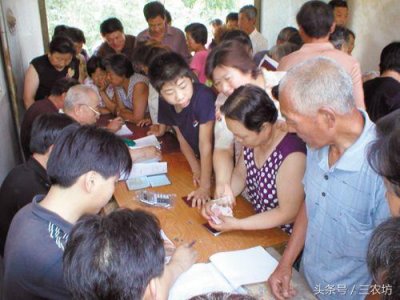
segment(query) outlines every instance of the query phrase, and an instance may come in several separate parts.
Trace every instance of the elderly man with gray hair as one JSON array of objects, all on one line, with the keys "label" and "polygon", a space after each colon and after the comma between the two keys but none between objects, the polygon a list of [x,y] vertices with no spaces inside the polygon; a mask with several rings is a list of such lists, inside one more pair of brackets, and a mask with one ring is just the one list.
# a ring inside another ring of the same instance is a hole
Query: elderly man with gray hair
[{"label": "elderly man with gray hair", "polygon": [[375,126],[370,120],[366,112],[357,109],[354,101],[351,77],[346,71],[331,59],[318,57],[297,65],[288,71],[287,75],[280,82],[279,94],[281,113],[285,117],[288,131],[297,133],[308,145],[306,170],[303,181],[306,197],[305,202],[297,217],[291,238],[279,264],[269,280],[272,291],[278,300],[292,297],[296,291],[290,286],[292,265],[304,246],[301,268],[311,289],[319,299],[363,299],[368,293],[371,281],[366,262],[366,255],[369,241],[374,229],[390,215],[385,196],[385,190],[382,178],[372,170],[368,163],[366,150],[369,143],[375,139]]},{"label": "elderly man with gray hair", "polygon": [[243,31],[248,34],[252,43],[253,53],[255,54],[258,52],[268,49],[268,44],[267,40],[256,28],[257,10],[255,6],[251,5],[245,5],[240,9],[239,14],[238,23],[239,29]]},{"label": "elderly man with gray hair", "polygon": [[[67,93],[65,98],[63,112],[72,118],[82,125],[91,125],[96,123],[100,116],[99,107],[100,101],[99,97],[92,88],[84,85],[77,85],[70,88]],[[123,122],[122,118],[118,117],[113,119],[107,124],[106,128],[112,132],[118,131],[122,126]]]}]

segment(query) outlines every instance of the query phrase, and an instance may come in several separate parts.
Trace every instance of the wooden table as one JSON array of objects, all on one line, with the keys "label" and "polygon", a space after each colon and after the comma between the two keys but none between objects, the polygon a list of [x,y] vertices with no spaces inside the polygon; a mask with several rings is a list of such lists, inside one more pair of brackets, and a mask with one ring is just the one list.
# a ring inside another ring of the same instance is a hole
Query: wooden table
[{"label": "wooden table", "polygon": [[[248,231],[236,231],[223,233],[218,236],[214,236],[201,225],[207,221],[200,214],[197,208],[192,208],[188,207],[181,198],[189,193],[193,190],[192,177],[190,168],[182,153],[178,152],[164,154],[162,160],[168,162],[168,176],[172,184],[168,186],[149,189],[163,193],[171,193],[176,194],[176,199],[174,207],[170,209],[149,207],[143,206],[134,199],[134,191],[129,191],[125,182],[119,182],[116,187],[114,196],[119,206],[132,209],[139,208],[152,212],[159,218],[162,229],[175,245],[196,240],[194,247],[199,252],[199,262],[207,262],[210,255],[218,252],[243,249],[259,245],[266,247],[278,245],[287,242],[289,236],[278,228],[268,230]],[[241,218],[248,216],[254,213],[251,204],[239,196],[234,212],[235,216]]]}]

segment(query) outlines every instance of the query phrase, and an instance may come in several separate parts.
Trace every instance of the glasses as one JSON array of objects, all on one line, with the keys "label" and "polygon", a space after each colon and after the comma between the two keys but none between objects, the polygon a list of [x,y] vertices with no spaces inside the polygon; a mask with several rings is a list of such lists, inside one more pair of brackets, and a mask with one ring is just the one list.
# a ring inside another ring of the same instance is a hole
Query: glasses
[{"label": "glasses", "polygon": [[98,110],[94,108],[87,104],[83,104],[86,106],[92,111],[97,115],[95,116],[100,116],[101,114]]}]

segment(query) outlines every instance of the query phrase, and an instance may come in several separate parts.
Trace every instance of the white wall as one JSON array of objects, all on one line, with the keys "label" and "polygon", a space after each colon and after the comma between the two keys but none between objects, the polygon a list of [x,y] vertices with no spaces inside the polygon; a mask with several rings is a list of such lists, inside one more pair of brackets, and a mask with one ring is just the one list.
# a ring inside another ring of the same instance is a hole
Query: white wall
[{"label": "white wall", "polygon": [[[1,27],[6,36],[11,64],[12,71],[14,80],[16,84],[16,90],[20,113],[22,110],[22,101],[24,72],[28,66],[31,59],[43,53],[42,38],[38,5],[38,1],[30,0],[2,0],[0,10],[3,22]],[[18,140],[14,126],[13,121],[8,90],[5,78],[5,70],[6,66],[0,60],[0,157],[0,184],[11,168],[20,163],[19,158]],[[5,20],[8,12],[11,10],[16,20],[16,25],[15,30],[10,30]]]},{"label": "white wall", "polygon": [[[360,61],[361,67],[363,72],[375,69],[378,70],[379,59],[380,53],[383,47],[392,41],[396,40],[400,40],[400,0],[347,0],[350,8],[350,12],[349,27],[356,33],[356,45],[352,55]],[[261,17],[263,21],[261,25],[261,31],[267,38],[271,46],[273,45],[279,32],[283,27],[290,26],[297,27],[295,17],[302,4],[306,2],[305,0],[262,0]]]}]

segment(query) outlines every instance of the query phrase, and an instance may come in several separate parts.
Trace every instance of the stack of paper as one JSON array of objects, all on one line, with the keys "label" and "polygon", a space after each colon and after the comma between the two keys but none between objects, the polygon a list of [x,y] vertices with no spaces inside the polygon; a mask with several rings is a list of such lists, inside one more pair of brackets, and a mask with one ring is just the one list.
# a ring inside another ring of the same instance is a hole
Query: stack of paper
[{"label": "stack of paper", "polygon": [[[138,162],[133,164],[131,171],[128,177],[127,184],[129,190],[136,190],[145,188],[150,187],[155,187],[172,184],[168,178],[165,174],[167,173],[167,162],[159,162],[157,158],[144,161]],[[159,149],[161,148],[161,144],[154,135],[150,135],[139,139],[134,140],[135,146],[129,147],[132,149],[138,149],[150,146],[153,146]]]},{"label": "stack of paper", "polygon": [[170,292],[169,296],[169,300],[180,300],[187,299],[200,294],[219,291],[226,292],[245,292],[240,286],[254,283],[265,282],[275,269],[278,263],[275,259],[260,246],[247,249],[235,251],[216,253],[210,257],[210,263],[206,264],[195,264],[186,272],[181,275],[175,283]]}]

